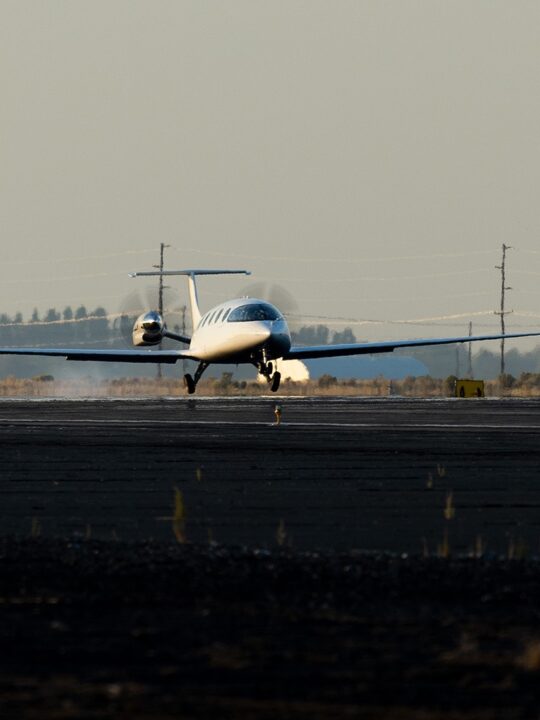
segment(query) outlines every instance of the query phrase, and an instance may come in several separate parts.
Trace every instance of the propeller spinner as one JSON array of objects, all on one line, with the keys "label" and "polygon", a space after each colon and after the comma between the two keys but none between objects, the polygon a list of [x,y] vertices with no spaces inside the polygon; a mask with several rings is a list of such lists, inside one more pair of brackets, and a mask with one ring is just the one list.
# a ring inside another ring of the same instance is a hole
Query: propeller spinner
[{"label": "propeller spinner", "polygon": [[134,346],[150,346],[159,344],[162,340],[166,331],[166,326],[162,317],[157,311],[150,311],[140,315],[134,323],[132,334],[132,341]]}]

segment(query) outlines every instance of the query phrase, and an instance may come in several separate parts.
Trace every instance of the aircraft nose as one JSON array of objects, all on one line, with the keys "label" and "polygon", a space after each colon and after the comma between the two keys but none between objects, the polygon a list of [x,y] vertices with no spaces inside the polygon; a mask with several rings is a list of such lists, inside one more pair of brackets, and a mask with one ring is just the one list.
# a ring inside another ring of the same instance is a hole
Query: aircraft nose
[{"label": "aircraft nose", "polygon": [[270,322],[259,321],[253,323],[250,329],[250,334],[252,338],[258,342],[263,342],[269,338],[272,332]]},{"label": "aircraft nose", "polygon": [[268,340],[271,335],[271,330],[270,323],[262,321],[251,321],[253,322],[239,323],[233,341],[234,348],[236,352],[243,352],[255,350],[261,348]]}]

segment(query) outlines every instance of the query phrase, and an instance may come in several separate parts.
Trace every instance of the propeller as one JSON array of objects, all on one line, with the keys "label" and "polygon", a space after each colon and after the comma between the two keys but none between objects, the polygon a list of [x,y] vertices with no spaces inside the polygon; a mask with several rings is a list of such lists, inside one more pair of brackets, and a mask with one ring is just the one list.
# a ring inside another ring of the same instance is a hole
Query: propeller
[{"label": "propeller", "polygon": [[[117,330],[117,335],[121,338],[124,345],[128,347],[133,347],[132,340],[133,325],[140,316],[149,311],[157,311],[159,304],[159,289],[153,285],[132,291],[124,298],[119,307],[119,317],[114,321],[114,326]],[[182,333],[184,306],[179,297],[178,292],[166,286],[163,290],[163,316],[169,330],[174,331],[178,326],[178,332]],[[184,319],[188,321],[188,312]],[[187,333],[190,328],[186,328]]]},{"label": "propeller", "polygon": [[283,286],[275,283],[257,282],[245,286],[240,292],[240,296],[245,296],[265,300],[279,309],[284,315],[290,329],[294,331],[299,323],[299,306],[292,294]]}]

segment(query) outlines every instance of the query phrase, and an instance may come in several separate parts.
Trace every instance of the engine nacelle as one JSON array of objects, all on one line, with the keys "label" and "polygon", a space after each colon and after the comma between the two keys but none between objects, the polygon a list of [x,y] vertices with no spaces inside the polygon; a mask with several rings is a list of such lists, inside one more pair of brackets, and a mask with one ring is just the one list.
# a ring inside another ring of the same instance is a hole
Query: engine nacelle
[{"label": "engine nacelle", "polygon": [[133,346],[150,346],[159,344],[163,338],[163,334],[166,328],[163,318],[157,311],[150,311],[139,316],[134,324],[132,334]]}]

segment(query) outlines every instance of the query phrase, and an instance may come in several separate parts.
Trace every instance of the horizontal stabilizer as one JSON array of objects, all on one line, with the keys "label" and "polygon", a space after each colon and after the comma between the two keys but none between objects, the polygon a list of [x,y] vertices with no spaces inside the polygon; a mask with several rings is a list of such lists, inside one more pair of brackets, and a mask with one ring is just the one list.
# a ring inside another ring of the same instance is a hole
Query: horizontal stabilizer
[{"label": "horizontal stabilizer", "polygon": [[217,275],[240,274],[250,275],[251,271],[241,270],[224,270],[202,269],[185,269],[187,270],[157,271],[146,271],[129,273],[129,277],[148,276],[179,276],[183,275],[187,276],[210,275]]},{"label": "horizontal stabilizer", "polygon": [[187,276],[188,280],[193,330],[199,325],[201,318],[195,278],[200,275],[222,275],[239,274],[250,275],[251,273],[245,270],[238,270],[192,269],[183,269],[185,270],[159,271],[152,271],[134,272],[129,274],[130,277],[149,276]]}]

